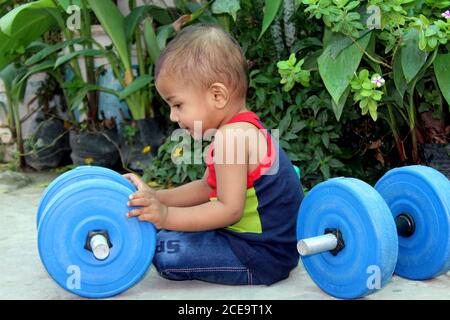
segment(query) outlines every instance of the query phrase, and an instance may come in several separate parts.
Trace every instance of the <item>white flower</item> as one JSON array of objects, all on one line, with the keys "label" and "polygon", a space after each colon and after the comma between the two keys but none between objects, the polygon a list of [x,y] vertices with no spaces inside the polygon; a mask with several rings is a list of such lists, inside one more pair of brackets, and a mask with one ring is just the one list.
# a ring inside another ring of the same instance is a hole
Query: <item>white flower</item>
[{"label": "white flower", "polygon": [[384,85],[385,83],[385,81],[383,77],[381,76],[373,76],[371,80],[372,83],[376,84],[377,87],[380,87]]}]

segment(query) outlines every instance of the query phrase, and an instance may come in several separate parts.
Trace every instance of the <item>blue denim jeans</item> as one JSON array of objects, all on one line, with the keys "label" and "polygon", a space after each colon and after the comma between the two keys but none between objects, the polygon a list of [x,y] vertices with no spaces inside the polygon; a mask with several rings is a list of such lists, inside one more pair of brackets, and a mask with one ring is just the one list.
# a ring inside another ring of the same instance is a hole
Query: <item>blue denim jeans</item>
[{"label": "blue denim jeans", "polygon": [[153,262],[159,274],[166,279],[175,280],[198,280],[215,283],[230,285],[250,285],[261,284],[258,280],[253,277],[251,270],[241,263],[235,255],[229,245],[227,240],[215,231],[197,232],[179,232],[162,230],[157,233],[157,246]]}]

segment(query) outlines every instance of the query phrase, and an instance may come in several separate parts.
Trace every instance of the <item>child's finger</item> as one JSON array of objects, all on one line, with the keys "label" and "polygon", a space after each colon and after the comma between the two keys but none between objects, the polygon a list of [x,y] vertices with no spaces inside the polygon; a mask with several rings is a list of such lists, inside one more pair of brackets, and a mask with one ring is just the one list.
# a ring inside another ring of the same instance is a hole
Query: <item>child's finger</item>
[{"label": "child's finger", "polygon": [[152,194],[147,191],[147,192],[140,191],[136,191],[136,192],[130,195],[129,198],[131,200],[136,199],[147,198],[152,196]]},{"label": "child's finger", "polygon": [[135,180],[136,180],[133,174],[129,173],[128,174],[124,174],[123,177],[124,177],[128,180],[136,187],[137,187]]},{"label": "child's finger", "polygon": [[127,206],[149,206],[151,204],[151,200],[147,198],[139,198],[137,199],[133,199],[129,201],[128,200]]},{"label": "child's finger", "polygon": [[127,174],[122,175],[129,180],[138,190],[145,189],[149,188],[141,178],[134,174],[129,173]]},{"label": "child's finger", "polygon": [[144,210],[142,209],[134,209],[130,211],[127,214],[127,215],[129,218],[139,216],[144,214]]}]

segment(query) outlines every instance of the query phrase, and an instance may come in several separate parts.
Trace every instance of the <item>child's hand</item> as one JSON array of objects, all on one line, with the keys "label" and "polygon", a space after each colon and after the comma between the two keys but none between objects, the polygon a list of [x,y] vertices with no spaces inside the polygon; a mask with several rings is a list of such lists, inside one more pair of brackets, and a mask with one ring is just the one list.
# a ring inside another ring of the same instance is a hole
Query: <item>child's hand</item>
[{"label": "child's hand", "polygon": [[157,199],[155,190],[150,187],[140,178],[134,174],[126,174],[122,175],[129,180],[137,189],[137,190],[134,194],[130,195],[130,201],[126,204],[129,206],[135,206],[142,207],[131,210],[128,214],[128,217],[135,217],[137,216],[140,221],[147,221],[152,223],[159,229],[163,228],[165,221],[166,221],[168,208]]},{"label": "child's hand", "polygon": [[157,199],[154,189],[151,189],[147,191],[138,191],[130,196],[130,200],[127,205],[130,206],[139,206],[142,208],[137,208],[132,210],[128,213],[128,217],[135,217],[137,216],[140,221],[146,221],[150,222],[154,224],[156,228],[160,229],[164,228],[164,224],[167,218],[168,208]]}]

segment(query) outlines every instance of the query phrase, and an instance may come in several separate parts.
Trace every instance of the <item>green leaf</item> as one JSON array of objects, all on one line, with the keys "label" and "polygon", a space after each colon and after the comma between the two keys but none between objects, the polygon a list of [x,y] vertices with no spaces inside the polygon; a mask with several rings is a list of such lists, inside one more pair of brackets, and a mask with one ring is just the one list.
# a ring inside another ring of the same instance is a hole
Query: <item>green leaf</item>
[{"label": "green leaf", "polygon": [[288,61],[287,61],[289,66],[294,66],[296,62],[296,58],[295,53],[291,53],[289,57]]},{"label": "green leaf", "polygon": [[291,128],[290,132],[295,133],[293,134],[297,133],[306,127],[306,122],[304,121],[298,121],[294,123]]},{"label": "green leaf", "polygon": [[0,70],[2,69],[11,62],[13,61],[16,54],[14,50],[14,49],[19,44],[12,39],[0,31],[0,53],[1,51],[0,58]]},{"label": "green leaf", "polygon": [[370,90],[374,88],[374,84],[373,83],[366,80],[366,81],[363,82],[362,87],[363,89]]},{"label": "green leaf", "polygon": [[360,103],[360,108],[364,110],[364,109],[368,109],[367,108],[370,100],[367,98],[365,98],[361,100]]},{"label": "green leaf", "polygon": [[0,69],[4,67],[12,61],[18,54],[19,49],[25,47],[30,43],[38,38],[45,32],[49,30],[57,24],[56,21],[52,15],[43,13],[44,9],[57,8],[52,0],[41,0],[18,6],[0,18]]},{"label": "green leaf", "polygon": [[124,99],[133,93],[141,89],[147,85],[152,82],[153,77],[150,75],[143,75],[133,80],[133,82],[123,90],[120,92],[119,97],[120,99]]},{"label": "green leaf", "polygon": [[111,0],[87,0],[106,33],[108,34],[125,68],[125,72],[131,72],[130,48],[127,43],[125,27],[125,20],[118,8]]},{"label": "green leaf", "polygon": [[410,29],[405,36],[406,45],[401,48],[401,55],[402,69],[407,83],[411,82],[420,70],[425,63],[427,59],[428,54],[425,52],[419,49],[419,32],[415,29]]},{"label": "green leaf", "polygon": [[438,84],[441,91],[448,104],[450,105],[450,53],[445,54],[438,54],[434,61],[434,68]]},{"label": "green leaf", "polygon": [[133,35],[137,27],[142,20],[150,16],[151,20],[155,20],[159,23],[163,25],[172,23],[172,20],[167,10],[153,5],[147,5],[134,8],[125,18],[125,26],[127,41],[129,44],[133,39]]},{"label": "green leaf", "polygon": [[395,86],[402,100],[406,91],[408,86],[407,82],[403,73],[402,64],[402,59],[401,55],[399,51],[398,50],[394,58],[393,67],[393,75]]},{"label": "green leaf", "polygon": [[6,91],[11,91],[12,89],[14,79],[16,78],[20,71],[20,69],[16,67],[16,66],[13,62],[2,69],[0,71],[0,79],[2,79]]},{"label": "green leaf", "polygon": [[259,74],[253,79],[255,83],[268,84],[274,84],[274,79],[270,78],[264,74]]},{"label": "green leaf", "polygon": [[68,46],[83,42],[85,40],[81,38],[79,38],[68,41],[65,41],[51,46],[47,46],[43,49],[35,54],[27,60],[25,61],[25,65],[29,66],[34,64],[54,53]]},{"label": "green leaf", "polygon": [[55,63],[54,68],[56,68],[65,63],[79,56],[98,56],[105,55],[107,51],[95,49],[83,49],[85,50],[81,50],[70,53],[62,56],[57,59]]},{"label": "green leaf", "polygon": [[20,79],[20,83],[21,82],[25,81],[28,77],[35,73],[43,71],[49,69],[53,68],[55,62],[51,60],[46,60],[48,61],[45,61],[28,69],[26,74]]},{"label": "green leaf", "polygon": [[211,11],[215,14],[221,14],[226,13],[233,17],[233,20],[236,21],[236,15],[238,10],[239,12],[240,8],[240,1],[238,0],[215,0],[213,4],[212,3]]},{"label": "green leaf", "polygon": [[339,41],[345,41],[345,39],[335,42],[326,47],[324,51],[318,60],[319,72],[328,91],[336,104],[339,104],[340,99],[350,83],[360,63],[363,53],[360,48],[365,49],[369,43],[372,33],[368,32],[362,37],[357,40],[359,47],[354,44],[346,48],[334,59],[332,57],[334,50],[338,47],[343,45]]},{"label": "green leaf", "polygon": [[58,4],[65,10],[63,11],[67,11],[67,8],[71,5],[75,5],[79,7],[81,7],[81,0],[57,0]]},{"label": "green leaf", "polygon": [[127,43],[131,43],[133,39],[133,36],[139,23],[146,17],[146,15],[149,11],[150,7],[146,6],[140,6],[135,8],[126,16],[124,21],[125,25],[125,31],[126,35]]},{"label": "green leaf", "polygon": [[321,136],[322,141],[324,145],[328,150],[329,147],[329,134],[327,132],[323,132]]},{"label": "green leaf", "polygon": [[158,44],[155,32],[154,33],[153,25],[151,19],[146,19],[144,23],[144,37],[147,49],[148,52],[153,64],[155,64],[159,57],[161,52],[161,50]]},{"label": "green leaf", "polygon": [[370,97],[372,95],[372,91],[370,90],[362,90],[359,92],[361,96],[366,97]]},{"label": "green leaf", "polygon": [[80,88],[77,92],[75,96],[72,100],[70,109],[73,110],[77,110],[75,109],[79,108],[89,91],[96,90],[97,88],[97,86],[96,85],[86,84]]},{"label": "green leaf", "polygon": [[170,25],[168,25],[162,26],[157,29],[157,34],[156,38],[157,38],[158,47],[162,50],[166,47],[166,45],[168,38],[175,34],[175,31],[171,23]]},{"label": "green leaf", "polygon": [[48,25],[48,22],[55,22],[52,17],[49,21],[49,16],[43,15],[41,12],[37,13],[33,9],[52,8],[56,7],[52,0],[40,0],[18,6],[10,11],[0,19],[0,30],[9,36],[13,36],[13,35],[22,37],[35,39],[48,29],[52,24]]},{"label": "green leaf", "polygon": [[364,81],[368,79],[369,77],[369,71],[366,69],[362,69],[359,73],[358,78],[362,81]]},{"label": "green leaf", "polygon": [[290,68],[290,66],[287,61],[281,61],[277,62],[277,67],[282,70],[289,70]]},{"label": "green leaf", "polygon": [[360,5],[360,1],[353,1],[351,2],[344,8],[348,11],[352,10]]},{"label": "green leaf", "polygon": [[288,112],[283,118],[280,122],[279,125],[280,135],[281,135],[286,131],[290,124],[291,120],[291,114]]},{"label": "green leaf", "polygon": [[322,174],[325,179],[329,179],[330,177],[330,168],[328,163],[324,163],[320,165],[320,170]]},{"label": "green leaf", "polygon": [[377,119],[377,105],[376,101],[372,100],[369,100],[368,107],[369,113],[373,120],[376,121]]},{"label": "green leaf", "polygon": [[343,168],[344,166],[344,164],[340,161],[336,159],[331,159],[329,162],[330,167],[335,168]]},{"label": "green leaf", "polygon": [[331,98],[331,103],[333,111],[337,121],[339,122],[346,102],[351,89],[351,88],[349,85],[341,96],[339,102],[337,103],[332,99]]},{"label": "green leaf", "polygon": [[259,40],[269,27],[275,18],[281,5],[283,1],[284,0],[265,0],[265,5],[263,23],[261,32],[258,38],[258,40]]},{"label": "green leaf", "polygon": [[294,140],[298,138],[299,137],[291,132],[288,132],[284,134],[283,137],[283,138],[285,141]]}]

